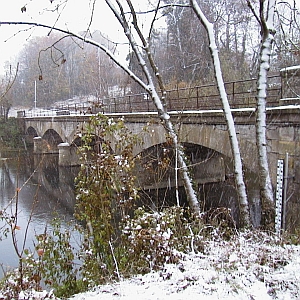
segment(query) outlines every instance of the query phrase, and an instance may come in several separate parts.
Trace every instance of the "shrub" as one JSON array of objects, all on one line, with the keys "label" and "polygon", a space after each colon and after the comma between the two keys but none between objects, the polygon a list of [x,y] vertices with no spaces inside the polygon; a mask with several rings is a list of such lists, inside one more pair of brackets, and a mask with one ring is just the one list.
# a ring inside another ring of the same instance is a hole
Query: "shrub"
[{"label": "shrub", "polygon": [[[108,279],[116,277],[116,262],[123,256],[118,245],[120,243],[118,225],[120,221],[132,208],[133,202],[137,197],[137,190],[135,187],[135,177],[133,174],[135,159],[133,155],[133,148],[139,141],[138,136],[130,132],[126,127],[122,119],[115,120],[100,114],[92,117],[86,129],[82,134],[83,144],[79,149],[82,159],[81,169],[76,180],[76,191],[77,197],[76,202],[75,215],[78,220],[84,223],[86,228],[83,249],[84,262],[82,268],[83,276],[90,283],[99,284]],[[110,143],[113,139],[113,145]]]}]

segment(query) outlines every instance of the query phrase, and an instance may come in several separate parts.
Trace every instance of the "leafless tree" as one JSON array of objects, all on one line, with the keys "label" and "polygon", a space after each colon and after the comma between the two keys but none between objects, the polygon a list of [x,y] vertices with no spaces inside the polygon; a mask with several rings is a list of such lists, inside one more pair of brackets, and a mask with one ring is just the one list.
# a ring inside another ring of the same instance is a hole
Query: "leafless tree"
[{"label": "leafless tree", "polygon": [[260,26],[261,30],[261,45],[259,61],[259,66],[257,90],[256,126],[256,136],[258,155],[258,162],[259,170],[258,174],[259,178],[260,191],[263,214],[263,225],[269,227],[273,227],[275,214],[274,205],[274,198],[268,163],[267,143],[266,132],[266,114],[267,92],[267,77],[270,66],[270,60],[271,50],[274,39],[275,32],[274,27],[274,13],[276,6],[276,0],[260,0],[258,10],[257,12],[250,0],[246,0],[249,6]]},{"label": "leafless tree", "polygon": [[[187,164],[185,160],[185,155],[179,142],[178,137],[166,108],[165,101],[166,93],[163,81],[159,71],[154,61],[149,46],[148,38],[142,33],[133,4],[130,0],[126,0],[126,8],[130,13],[125,12],[124,4],[117,0],[113,1],[107,0],[105,1],[121,25],[139,65],[144,76],[145,81],[138,76],[116,57],[113,52],[104,45],[97,42],[83,35],[78,34],[53,26],[42,24],[27,22],[0,22],[0,24],[15,24],[45,27],[73,37],[99,48],[108,56],[147,92],[155,105],[159,117],[166,131],[166,133],[172,141],[178,158],[178,170],[182,177],[183,183],[186,191],[188,203],[195,214],[200,215],[200,207],[195,190],[194,191],[192,180],[189,174]],[[134,36],[132,30],[136,31]]]},{"label": "leafless tree", "polygon": [[242,226],[249,226],[251,225],[249,212],[249,208],[246,190],[243,175],[243,169],[239,146],[233,118],[229,104],[222,75],[221,66],[219,58],[217,46],[215,40],[215,35],[214,31],[213,24],[209,22],[207,18],[206,18],[196,0],[190,0],[190,4],[195,13],[199,19],[203,24],[207,32],[210,44],[210,48],[218,87],[223,106],[224,114],[227,123],[227,127],[230,139],[231,147],[233,156],[235,177],[236,184],[239,197],[239,201],[241,216],[241,220]]},{"label": "leafless tree", "polygon": [[19,65],[18,63],[15,70],[12,69],[11,64],[9,67],[5,75],[2,79],[0,85],[0,116],[4,118],[4,120],[7,120],[9,111],[12,105],[11,92],[12,87],[16,80],[16,78],[18,73]]}]

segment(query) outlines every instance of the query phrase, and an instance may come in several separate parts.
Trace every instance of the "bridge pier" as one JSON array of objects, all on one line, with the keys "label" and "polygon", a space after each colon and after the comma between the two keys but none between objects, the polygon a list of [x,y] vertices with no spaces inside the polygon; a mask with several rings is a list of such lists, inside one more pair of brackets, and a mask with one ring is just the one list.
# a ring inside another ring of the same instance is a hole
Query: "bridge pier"
[{"label": "bridge pier", "polygon": [[79,157],[76,150],[76,147],[75,147],[71,145],[67,142],[63,143],[58,144],[59,157],[59,161],[58,162],[59,166],[76,166],[80,165]]},{"label": "bridge pier", "polygon": [[34,153],[37,154],[48,153],[49,151],[48,145],[46,141],[41,138],[43,137],[38,136],[33,138],[34,149]]}]

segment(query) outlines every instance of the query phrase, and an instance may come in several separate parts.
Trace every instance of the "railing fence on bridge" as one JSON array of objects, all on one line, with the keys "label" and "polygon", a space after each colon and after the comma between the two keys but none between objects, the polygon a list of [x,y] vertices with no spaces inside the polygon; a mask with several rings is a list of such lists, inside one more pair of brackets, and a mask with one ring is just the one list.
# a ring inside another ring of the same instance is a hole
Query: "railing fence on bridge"
[{"label": "railing fence on bridge", "polygon": [[[100,112],[105,113],[122,113],[145,112],[157,112],[153,102],[145,92],[141,94],[130,94],[122,96],[102,99],[93,102],[82,104],[63,105],[59,107],[47,109],[32,109],[31,111],[19,112],[18,117],[22,117],[79,114],[92,114]],[[166,96],[166,107],[168,111],[205,110],[218,109],[222,109],[222,105],[216,84],[208,84],[199,86],[178,88],[168,90]],[[225,86],[230,106],[232,109],[241,108],[250,108],[255,107],[257,91],[256,89],[257,83],[257,79],[249,79],[247,80],[241,80],[226,82]],[[284,101],[283,97],[287,92],[283,91],[282,76],[278,75],[268,77],[267,102],[267,107],[274,107],[286,104],[298,104],[300,99],[296,97],[285,98],[288,102]]]}]

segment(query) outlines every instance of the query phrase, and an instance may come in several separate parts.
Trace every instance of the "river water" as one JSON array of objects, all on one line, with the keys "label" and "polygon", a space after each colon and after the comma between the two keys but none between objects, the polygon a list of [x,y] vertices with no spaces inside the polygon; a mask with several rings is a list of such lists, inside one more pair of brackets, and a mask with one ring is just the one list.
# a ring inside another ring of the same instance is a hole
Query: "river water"
[{"label": "river water", "polygon": [[[78,173],[79,167],[58,167],[58,155],[52,154],[39,155],[28,152],[0,152],[0,211],[5,211],[9,219],[17,214],[17,221],[13,221],[21,228],[16,233],[19,248],[23,247],[25,231],[27,234],[25,241],[25,247],[33,252],[34,248],[35,236],[44,233],[45,227],[51,231],[51,222],[53,218],[58,216],[62,222],[62,226],[66,226],[69,221],[73,219],[73,215],[75,203],[74,180]],[[215,202],[216,207],[221,206],[229,206],[233,214],[238,206],[236,200],[236,193],[228,182],[206,185],[205,190],[201,187],[199,193],[210,199],[210,202]],[[6,223],[0,217],[0,279],[3,275],[3,271],[18,266],[18,259],[12,243],[11,235],[6,238],[2,234],[4,226],[8,227]],[[248,190],[251,206],[253,224],[260,224],[259,196],[255,180],[249,180],[248,188],[253,181],[253,187]],[[167,193],[164,189],[162,193]]]},{"label": "river water", "polygon": [[[44,232],[46,225],[49,230],[51,221],[54,217],[58,216],[62,221],[62,226],[65,226],[69,221],[73,219],[73,213],[75,201],[74,190],[74,179],[78,172],[78,168],[66,167],[58,167],[57,161],[58,155],[49,154],[45,155],[35,155],[27,153],[15,152],[0,152],[0,211],[5,210],[8,218],[12,220],[17,212],[17,218],[16,225],[20,227],[20,230],[16,230],[16,234],[19,248],[23,246],[26,229],[28,224],[27,236],[25,243],[27,249],[34,251],[35,236]],[[3,275],[3,271],[18,266],[18,260],[13,246],[10,234],[6,239],[1,232],[3,232],[3,226],[8,227],[5,221],[0,219],[0,279]]]}]

